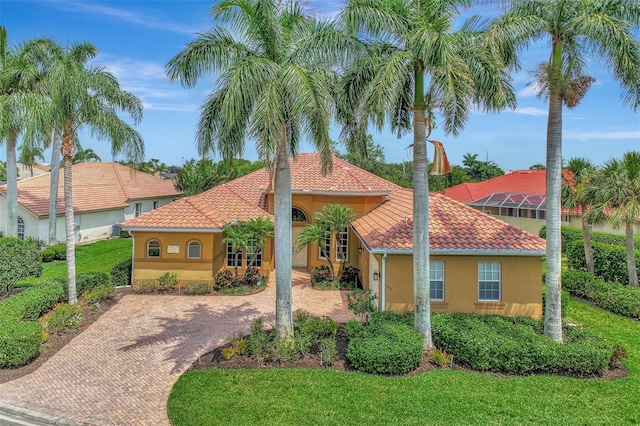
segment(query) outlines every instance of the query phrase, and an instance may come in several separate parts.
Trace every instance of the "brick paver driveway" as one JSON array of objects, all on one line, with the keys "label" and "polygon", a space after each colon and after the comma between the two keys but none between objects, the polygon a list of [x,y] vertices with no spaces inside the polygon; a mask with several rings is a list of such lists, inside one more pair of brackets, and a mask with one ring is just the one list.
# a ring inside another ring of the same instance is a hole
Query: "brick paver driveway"
[{"label": "brick paver driveway", "polygon": [[[0,385],[0,401],[91,425],[167,425],[166,402],[170,391],[177,378],[201,355],[225,343],[229,336],[240,331],[248,331],[250,322],[261,315],[268,321],[274,322],[275,300],[274,274],[265,291],[251,296],[153,296],[131,295],[125,297],[94,323],[33,373],[16,380]],[[316,291],[310,288],[308,274],[293,270],[294,285],[293,290],[294,310],[303,309],[317,315],[328,315],[342,322],[352,317],[339,291]]]}]

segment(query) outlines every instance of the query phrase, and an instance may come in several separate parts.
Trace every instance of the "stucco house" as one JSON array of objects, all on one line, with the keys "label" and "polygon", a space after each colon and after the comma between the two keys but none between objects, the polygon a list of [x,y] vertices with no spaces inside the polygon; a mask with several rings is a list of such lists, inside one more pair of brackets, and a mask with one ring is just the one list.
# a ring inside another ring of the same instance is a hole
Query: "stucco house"
[{"label": "stucco house", "polygon": [[[73,199],[74,203],[76,242],[80,244],[110,237],[118,228],[120,223],[172,202],[179,194],[174,187],[172,181],[161,179],[145,173],[138,172],[117,163],[109,162],[86,162],[73,165]],[[48,223],[49,217],[50,172],[38,176],[18,181],[18,232],[20,238],[31,237],[48,241],[49,237]],[[61,168],[58,191],[57,220],[57,241],[65,242],[63,171]],[[6,211],[7,207],[6,184],[0,187],[0,231],[6,232]]]},{"label": "stucco house", "polygon": [[[292,179],[292,234],[294,243],[305,225],[313,222],[314,213],[331,204],[342,204],[352,208],[358,218],[349,227],[325,244],[334,262],[360,268],[362,285],[378,295],[379,309],[413,310],[412,255],[412,191],[396,185],[337,158],[333,158],[333,172],[322,175],[318,154],[300,154],[291,161]],[[439,194],[431,194],[430,225],[432,307],[434,311],[459,311],[540,317],[542,313],[541,296],[541,259],[545,251],[545,240],[498,220]],[[274,200],[269,171],[262,169],[197,195],[184,198],[125,222],[121,227],[134,234],[133,281],[157,278],[165,272],[176,272],[179,280],[211,280],[218,271],[235,267],[232,249],[223,243],[222,227],[227,223],[259,217],[273,218]],[[326,263],[317,245],[291,253],[294,268],[309,270]],[[269,240],[256,265],[265,275],[274,269],[273,242]],[[250,254],[244,254],[238,265],[244,271]]]},{"label": "stucco house", "polygon": [[[442,192],[447,196],[485,213],[492,215],[506,222],[537,235],[542,227],[546,224],[546,170],[517,170],[485,181],[472,183],[464,183],[447,188]],[[564,208],[561,219],[563,226],[569,226],[581,228],[581,211],[575,211]],[[591,230],[611,233],[624,234],[624,228],[616,229],[605,223],[601,225],[593,225]],[[565,178],[570,179],[570,174],[564,170]],[[637,232],[640,232],[640,224],[637,224]]]}]

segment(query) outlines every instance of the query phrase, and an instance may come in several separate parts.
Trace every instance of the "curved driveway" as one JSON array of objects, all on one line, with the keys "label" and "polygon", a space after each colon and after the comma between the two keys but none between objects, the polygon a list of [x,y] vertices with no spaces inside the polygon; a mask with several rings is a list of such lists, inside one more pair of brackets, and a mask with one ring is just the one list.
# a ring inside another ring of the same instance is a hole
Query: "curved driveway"
[{"label": "curved driveway", "polygon": [[[230,336],[240,331],[247,332],[252,319],[263,316],[267,323],[274,322],[275,300],[275,275],[273,274],[264,292],[249,296],[162,296],[128,295],[34,372],[16,380],[0,385],[0,400],[13,405],[91,425],[168,425],[166,406],[168,395],[177,378],[202,354],[226,343]],[[294,310],[302,309],[316,315],[328,315],[341,322],[353,317],[347,309],[341,293],[336,291],[314,291],[309,284],[309,274],[293,271],[293,294]]]}]

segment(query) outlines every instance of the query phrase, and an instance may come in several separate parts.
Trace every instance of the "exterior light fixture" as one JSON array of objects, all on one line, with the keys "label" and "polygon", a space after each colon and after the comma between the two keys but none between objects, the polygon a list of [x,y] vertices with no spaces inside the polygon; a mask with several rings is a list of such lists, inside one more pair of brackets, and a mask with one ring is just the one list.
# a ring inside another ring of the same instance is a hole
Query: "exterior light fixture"
[{"label": "exterior light fixture", "polygon": [[358,248],[358,253],[361,255],[363,252],[363,248],[361,247]]},{"label": "exterior light fixture", "polygon": [[374,271],[373,275],[373,279],[374,281],[378,281],[380,275],[378,271]]}]

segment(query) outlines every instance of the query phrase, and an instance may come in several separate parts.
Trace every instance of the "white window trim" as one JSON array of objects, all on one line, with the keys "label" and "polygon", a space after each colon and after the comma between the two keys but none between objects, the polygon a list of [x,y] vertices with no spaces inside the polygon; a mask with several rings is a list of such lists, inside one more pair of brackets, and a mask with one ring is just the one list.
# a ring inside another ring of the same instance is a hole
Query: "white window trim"
[{"label": "white window trim", "polygon": [[[342,230],[336,234],[336,260],[344,262],[348,262],[349,235],[348,228],[342,228],[345,230]],[[344,246],[340,244],[342,237],[343,234],[346,242]],[[339,250],[343,247],[345,248],[344,254],[344,258],[341,250]]]},{"label": "white window trim", "polygon": [[[160,258],[161,250],[161,245],[159,241],[155,239],[153,239],[147,242],[146,250],[147,258]],[[158,255],[156,256],[151,256],[149,253],[149,248],[151,243],[155,243],[154,242],[158,244]]]},{"label": "white window trim", "polygon": [[[142,213],[142,207],[143,209],[142,203],[135,203],[134,208],[134,217],[137,217],[141,215]],[[138,208],[139,206],[139,210]]]},{"label": "white window trim", "polygon": [[236,255],[231,243],[227,243],[226,258],[226,266],[229,268],[235,268],[235,262],[238,263],[237,267],[240,268],[242,267],[243,251],[242,249],[238,251],[238,255]]},{"label": "white window trim", "polygon": [[[502,298],[502,294],[501,289],[502,288],[501,281],[502,277],[501,264],[500,262],[478,262],[478,301],[483,302],[500,302]],[[485,282],[498,283],[498,299],[484,299],[480,298],[480,281]],[[480,279],[480,264],[498,264],[498,272],[499,276],[497,281],[493,280]]]},{"label": "white window trim", "polygon": [[[430,292],[431,290],[433,281],[442,281],[442,298],[432,298],[430,299],[434,301],[444,301],[446,296],[445,295],[445,266],[444,261],[430,261],[430,276],[432,271],[436,270],[433,268],[434,264],[441,264],[442,266],[441,270],[442,272],[442,278],[441,280],[435,279],[436,280],[430,278]],[[431,297],[431,293],[430,296]]]},{"label": "white window trim", "polygon": [[23,239],[25,238],[25,223],[23,218],[19,216],[17,216],[17,234],[18,238]]},{"label": "white window trim", "polygon": [[[250,252],[248,249],[246,256],[246,263],[247,267],[262,268],[262,250],[258,248],[256,239],[250,239],[249,242]],[[252,260],[254,255],[256,255],[256,265],[250,265],[251,260]]]},{"label": "white window trim", "polygon": [[[201,259],[202,255],[202,245],[199,241],[195,240],[192,240],[187,243],[187,258],[190,259]],[[190,255],[190,248],[193,244],[197,244],[199,252],[199,254],[197,257],[193,256]]]},{"label": "white window trim", "polygon": [[326,259],[322,252],[322,250],[324,246],[326,253],[327,251],[330,258],[331,256],[331,235],[329,232],[328,235],[325,237],[325,241],[323,246],[319,246],[318,249],[318,258],[327,260]]}]

